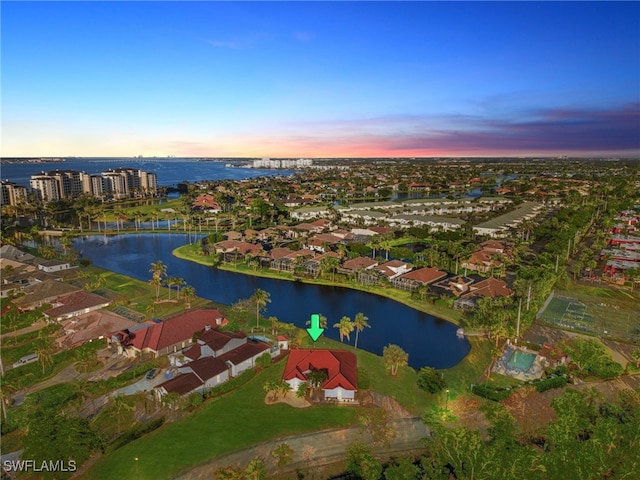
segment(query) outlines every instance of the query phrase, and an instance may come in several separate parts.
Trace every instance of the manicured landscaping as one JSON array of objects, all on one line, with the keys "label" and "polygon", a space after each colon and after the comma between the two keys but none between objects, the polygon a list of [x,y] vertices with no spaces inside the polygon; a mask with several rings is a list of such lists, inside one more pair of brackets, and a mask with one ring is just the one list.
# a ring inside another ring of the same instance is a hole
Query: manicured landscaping
[{"label": "manicured landscaping", "polygon": [[265,393],[262,387],[266,381],[280,379],[284,364],[282,362],[263,371],[241,388],[226,395],[209,400],[195,412],[182,420],[163,426],[149,435],[132,442],[98,460],[95,466],[82,478],[93,479],[133,478],[146,479],[166,478],[223,454],[273,438],[331,428],[346,427],[354,422],[355,408],[335,406],[320,406],[304,409],[296,409],[285,404],[277,404],[268,406],[264,403]]}]

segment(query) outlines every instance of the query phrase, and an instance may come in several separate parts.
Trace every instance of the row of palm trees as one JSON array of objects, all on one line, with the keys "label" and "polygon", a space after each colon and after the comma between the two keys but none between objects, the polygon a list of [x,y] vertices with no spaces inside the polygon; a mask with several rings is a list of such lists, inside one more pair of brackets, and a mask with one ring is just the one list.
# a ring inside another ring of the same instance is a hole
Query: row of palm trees
[{"label": "row of palm trees", "polygon": [[185,302],[188,306],[195,295],[195,288],[186,284],[186,282],[183,278],[177,277],[168,277],[167,272],[167,266],[160,260],[152,263],[149,271],[153,274],[150,282],[156,289],[156,302],[159,302],[160,288],[163,284],[169,288],[169,301],[171,298],[171,292],[174,287],[177,287],[177,293],[176,300],[179,300],[181,291]]},{"label": "row of palm trees", "polygon": [[[349,316],[343,316],[340,321],[334,324],[333,327],[338,329],[341,342],[344,342],[344,337],[350,342],[350,334],[355,331],[355,341],[354,345],[357,349],[359,334],[366,328],[372,328],[368,321],[370,319],[361,312],[356,314],[353,321]],[[327,328],[327,319],[324,315],[320,314],[320,321],[319,323],[321,328]],[[310,326],[310,320],[305,323]]]}]

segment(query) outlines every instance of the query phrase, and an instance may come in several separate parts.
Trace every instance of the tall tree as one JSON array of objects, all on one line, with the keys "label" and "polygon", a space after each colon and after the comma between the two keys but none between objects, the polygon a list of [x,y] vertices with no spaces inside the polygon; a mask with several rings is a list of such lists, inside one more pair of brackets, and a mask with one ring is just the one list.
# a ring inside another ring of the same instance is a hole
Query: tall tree
[{"label": "tall tree", "polygon": [[152,263],[149,272],[152,273],[152,280],[149,282],[156,287],[156,302],[159,299],[160,287],[162,283],[162,279],[166,276],[167,268],[165,264],[160,260],[156,260],[158,261]]},{"label": "tall tree", "polygon": [[368,318],[362,313],[360,312],[356,314],[353,324],[356,333],[355,340],[355,347],[357,350],[358,343],[359,333],[363,331],[365,327],[366,328],[372,328],[368,322]]},{"label": "tall tree", "polygon": [[253,294],[252,299],[256,306],[256,327],[259,327],[259,320],[260,312],[266,308],[267,304],[271,302],[270,295],[267,291],[260,289],[256,289]]},{"label": "tall tree", "polygon": [[195,295],[195,289],[193,286],[187,285],[183,288],[183,299],[185,303],[186,308],[190,308],[191,306],[191,301],[194,299]]},{"label": "tall tree", "polygon": [[40,365],[41,363],[43,375],[47,366],[53,364],[53,359],[51,353],[51,345],[49,339],[45,337],[38,340],[35,345],[35,353],[37,354]]},{"label": "tall tree", "polygon": [[350,333],[355,329],[354,322],[347,316],[343,316],[339,322],[334,324],[333,327],[339,330],[340,341],[343,342],[344,336],[350,341]]}]

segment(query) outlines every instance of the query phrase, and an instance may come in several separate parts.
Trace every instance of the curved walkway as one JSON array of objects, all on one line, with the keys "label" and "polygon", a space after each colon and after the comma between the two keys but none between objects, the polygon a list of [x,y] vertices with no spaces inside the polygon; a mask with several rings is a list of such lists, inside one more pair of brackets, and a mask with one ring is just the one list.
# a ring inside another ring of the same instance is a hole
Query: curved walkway
[{"label": "curved walkway", "polygon": [[[272,474],[276,472],[275,459],[269,454],[276,445],[286,442],[293,450],[292,463],[287,466],[287,471],[293,472],[297,469],[317,468],[341,461],[345,458],[345,450],[355,441],[362,441],[371,444],[369,435],[364,432],[362,427],[350,427],[281,438],[268,441],[247,449],[222,456],[174,477],[180,480],[201,480],[214,478],[214,474],[217,469],[230,466],[239,468],[243,468],[254,458],[259,457],[265,460],[268,471]],[[422,448],[420,440],[430,434],[427,428],[419,417],[413,417],[396,420],[390,423],[397,435],[390,442],[388,447],[373,448],[380,456],[389,457],[393,455]]]}]

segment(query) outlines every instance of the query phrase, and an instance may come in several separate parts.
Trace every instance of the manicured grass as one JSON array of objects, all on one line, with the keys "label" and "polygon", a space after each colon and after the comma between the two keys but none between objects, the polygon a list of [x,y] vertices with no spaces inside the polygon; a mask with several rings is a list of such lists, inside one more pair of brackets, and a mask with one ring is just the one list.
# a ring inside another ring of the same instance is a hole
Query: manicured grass
[{"label": "manicured grass", "polygon": [[430,394],[417,387],[417,371],[410,367],[399,368],[397,376],[391,376],[384,366],[384,359],[380,356],[371,353],[324,337],[320,337],[314,346],[318,348],[339,349],[346,350],[356,353],[358,361],[358,369],[364,369],[370,381],[370,390],[393,398],[414,415],[419,415],[425,412],[437,402],[437,395]]},{"label": "manicured grass", "polygon": [[485,338],[481,337],[468,337],[471,347],[469,354],[458,364],[451,368],[443,370],[444,375],[450,390],[450,399],[469,393],[471,384],[476,384],[491,361],[491,342]]},{"label": "manicured grass", "polygon": [[[148,316],[147,311],[148,304],[154,306],[153,317],[160,318],[164,318],[184,311],[186,307],[182,298],[176,302],[171,302],[155,303],[156,297],[155,287],[148,283],[93,266],[83,268],[83,270],[91,274],[98,275],[104,279],[104,286],[100,289],[113,292],[119,296],[124,296],[127,300],[126,307]],[[196,297],[191,300],[191,308],[222,308],[222,305],[200,297]],[[169,299],[169,290],[166,288],[161,288],[159,297],[160,301]],[[176,298],[177,291],[171,291],[171,300]]]},{"label": "manicured grass", "polygon": [[264,382],[281,378],[284,361],[261,372],[243,387],[224,396],[209,400],[193,414],[184,419],[162,427],[149,435],[133,442],[101,458],[83,478],[93,479],[134,478],[147,479],[168,478],[183,470],[192,468],[217,456],[277,437],[331,428],[348,426],[354,422],[355,408],[335,406],[320,406],[298,410],[285,404],[266,405],[264,401],[265,395],[263,388]]}]

